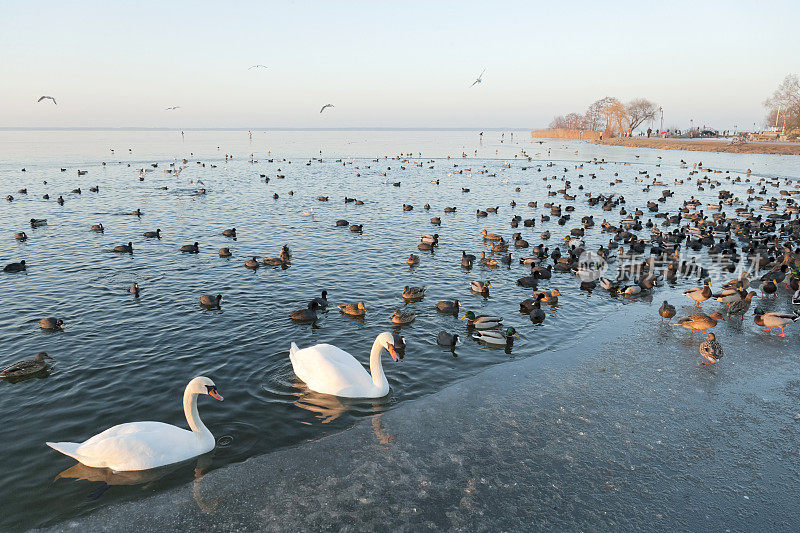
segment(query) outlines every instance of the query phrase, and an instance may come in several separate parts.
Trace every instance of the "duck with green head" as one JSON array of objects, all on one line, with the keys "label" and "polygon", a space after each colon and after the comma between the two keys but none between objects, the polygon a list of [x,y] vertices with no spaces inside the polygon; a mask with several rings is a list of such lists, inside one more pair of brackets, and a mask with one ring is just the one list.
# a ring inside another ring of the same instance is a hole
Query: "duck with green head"
[{"label": "duck with green head", "polygon": [[508,327],[504,332],[496,330],[482,330],[478,331],[473,334],[474,339],[491,345],[500,346],[511,346],[515,338],[519,338],[514,327]]},{"label": "duck with green head", "polygon": [[476,315],[471,311],[467,311],[462,320],[467,320],[467,326],[470,328],[481,329],[481,330],[498,328],[501,324],[503,319],[500,317],[489,315]]}]

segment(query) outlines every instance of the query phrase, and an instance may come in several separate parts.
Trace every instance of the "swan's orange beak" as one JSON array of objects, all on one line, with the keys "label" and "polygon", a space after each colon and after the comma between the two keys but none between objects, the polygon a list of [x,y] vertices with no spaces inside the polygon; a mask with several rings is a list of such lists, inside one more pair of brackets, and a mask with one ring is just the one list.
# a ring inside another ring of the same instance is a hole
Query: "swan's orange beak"
[{"label": "swan's orange beak", "polygon": [[393,345],[389,344],[387,347],[387,349],[390,355],[395,362],[399,362],[399,358],[398,354]]},{"label": "swan's orange beak", "polygon": [[213,389],[209,391],[209,395],[219,401],[223,401],[223,397],[218,393],[216,389]]}]

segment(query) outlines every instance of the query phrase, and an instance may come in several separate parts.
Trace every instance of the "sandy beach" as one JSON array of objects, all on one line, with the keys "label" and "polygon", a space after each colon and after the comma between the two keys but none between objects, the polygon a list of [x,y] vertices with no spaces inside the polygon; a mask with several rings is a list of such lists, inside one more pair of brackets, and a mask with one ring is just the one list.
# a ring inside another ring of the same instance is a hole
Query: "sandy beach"
[{"label": "sandy beach", "polygon": [[595,143],[616,146],[671,150],[672,150],[760,154],[795,155],[800,155],[800,143],[764,142],[750,142],[742,144],[733,144],[725,140],[664,139],[656,138],[616,138],[592,141]]}]

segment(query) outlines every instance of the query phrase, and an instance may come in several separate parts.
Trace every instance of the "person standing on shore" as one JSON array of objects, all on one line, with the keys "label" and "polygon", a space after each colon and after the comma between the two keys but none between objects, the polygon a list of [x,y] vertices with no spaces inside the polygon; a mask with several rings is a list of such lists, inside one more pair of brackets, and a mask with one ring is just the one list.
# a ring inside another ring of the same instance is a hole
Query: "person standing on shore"
[{"label": "person standing on shore", "polygon": [[647,132],[647,137],[650,138],[652,133],[652,128],[648,127]]}]

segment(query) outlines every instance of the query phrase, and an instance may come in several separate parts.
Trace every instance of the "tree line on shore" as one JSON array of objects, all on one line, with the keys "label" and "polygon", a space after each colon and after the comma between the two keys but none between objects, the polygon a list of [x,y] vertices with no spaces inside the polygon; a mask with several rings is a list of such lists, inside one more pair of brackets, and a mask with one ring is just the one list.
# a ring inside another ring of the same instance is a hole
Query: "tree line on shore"
[{"label": "tree line on shore", "polygon": [[585,112],[581,114],[573,112],[555,117],[549,125],[550,129],[586,130],[601,131],[608,137],[616,135],[621,136],[629,135],[643,124],[654,121],[660,108],[656,103],[644,98],[637,98],[625,103],[614,97],[607,96],[592,103]]}]

